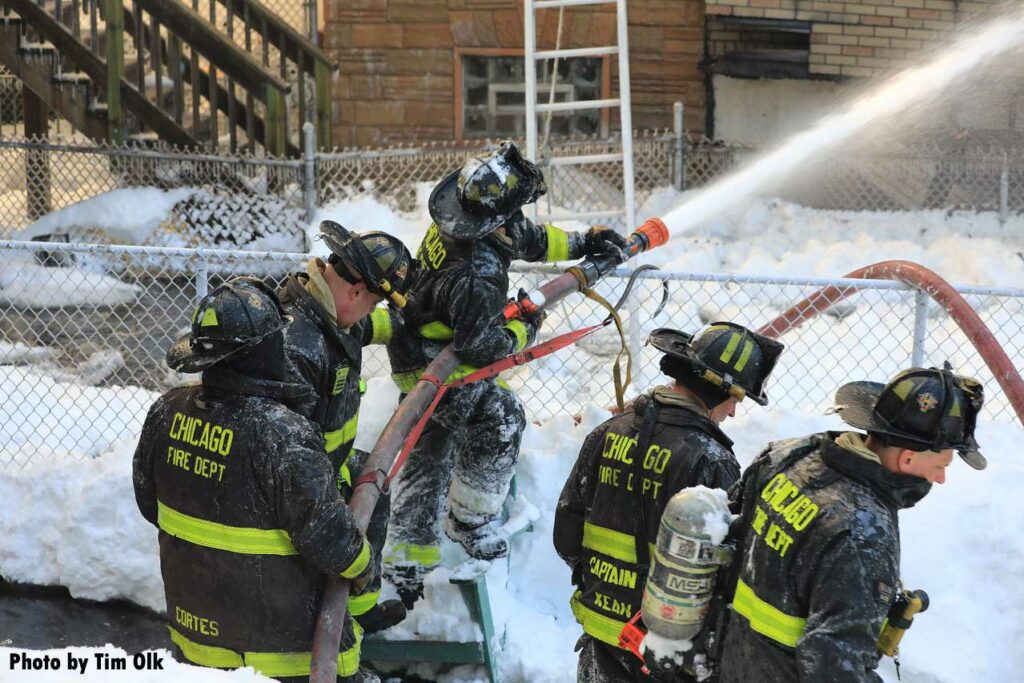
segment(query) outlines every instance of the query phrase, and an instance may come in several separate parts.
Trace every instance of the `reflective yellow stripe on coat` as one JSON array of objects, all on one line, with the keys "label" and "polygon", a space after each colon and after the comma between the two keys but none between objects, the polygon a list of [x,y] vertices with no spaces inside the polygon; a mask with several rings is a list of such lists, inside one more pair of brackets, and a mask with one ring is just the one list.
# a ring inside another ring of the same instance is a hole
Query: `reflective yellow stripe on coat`
[{"label": "reflective yellow stripe on coat", "polygon": [[577,621],[588,635],[615,647],[619,647],[619,635],[626,623],[599,613],[585,606],[580,599],[581,594],[578,590],[573,596],[570,602],[571,609]]},{"label": "reflective yellow stripe on coat", "polygon": [[[276,677],[309,676],[311,668],[311,652],[246,652],[240,653],[229,649],[197,643],[189,639],[172,627],[168,626],[172,642],[180,648],[186,659],[197,665],[213,668],[230,669],[250,666],[265,676]],[[354,621],[356,642],[354,646],[340,653],[337,660],[339,676],[351,676],[358,672],[361,646],[361,630]]]},{"label": "reflective yellow stripe on coat", "polygon": [[792,616],[785,613],[758,597],[751,588],[741,579],[738,582],[732,605],[734,611],[747,619],[751,629],[783,645],[794,648],[806,629],[806,618]]},{"label": "reflective yellow stripe on coat", "polygon": [[230,526],[194,517],[177,511],[158,500],[158,525],[165,533],[196,545],[241,554],[253,554],[289,556],[298,554],[291,542],[289,533],[280,529],[262,529]]}]

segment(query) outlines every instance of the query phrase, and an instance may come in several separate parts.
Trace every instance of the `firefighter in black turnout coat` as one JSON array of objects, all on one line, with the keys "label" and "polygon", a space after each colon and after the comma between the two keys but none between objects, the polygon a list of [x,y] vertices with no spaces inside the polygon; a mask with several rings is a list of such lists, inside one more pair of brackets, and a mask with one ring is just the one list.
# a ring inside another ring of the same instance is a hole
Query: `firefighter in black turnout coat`
[{"label": "firefighter in black turnout coat", "polygon": [[[539,168],[522,158],[514,143],[505,142],[490,156],[473,159],[443,180],[434,190],[428,204],[433,221],[416,256],[421,265],[408,293],[404,332],[396,335],[388,348],[394,379],[402,392],[408,392],[438,353],[451,342],[462,363],[453,377],[460,377],[528,346],[542,321],[538,315],[507,322],[501,317],[509,292],[508,270],[512,260],[562,261],[598,253],[620,253],[625,239],[609,228],[595,228],[586,233],[568,233],[552,225],[537,226],[523,215],[522,208],[547,192]],[[422,594],[422,578],[440,562],[441,516],[446,512],[443,530],[475,559],[495,559],[508,553],[508,540],[491,525],[506,498],[518,456],[526,416],[520,399],[501,379],[489,379],[454,389],[446,394],[394,483],[391,521],[384,570],[409,606]]]},{"label": "firefighter in black turnout coat", "polygon": [[[639,609],[650,562],[649,544],[654,544],[666,502],[679,490],[694,486],[727,489],[739,479],[739,466],[732,450],[732,443],[718,425],[735,414],[736,405],[747,396],[763,406],[768,402],[763,388],[782,350],[781,344],[730,322],[713,323],[692,336],[670,329],[656,330],[648,341],[664,353],[660,369],[675,380],[673,386],[657,388],[633,402],[632,408],[600,425],[588,436],[558,501],[554,523],[554,548],[571,569],[576,591],[571,600],[572,611],[584,629],[577,679],[580,683],[630,682],[655,680],[641,671],[642,662],[619,645],[619,633]],[[673,680],[682,673],[661,670],[660,680]]]},{"label": "firefighter in black turnout coat", "polygon": [[856,381],[838,389],[835,406],[846,423],[868,432],[827,432],[773,443],[754,462],[731,493],[740,507],[740,554],[732,567],[739,573],[732,594],[732,611],[724,642],[720,670],[722,683],[812,681],[847,682],[881,681],[875,670],[879,661],[878,637],[895,596],[901,590],[899,577],[900,543],[897,512],[919,502],[935,483],[943,483],[955,449],[976,470],[987,465],[974,438],[974,424],[983,399],[981,385],[972,379],[955,375],[947,368],[913,369],[899,373],[888,385]]},{"label": "firefighter in black turnout coat", "polygon": [[[172,389],[154,402],[145,421],[133,464],[136,499],[142,515],[159,528],[160,557],[171,637],[178,657],[197,665],[219,668],[250,666],[269,676],[284,679],[308,677],[315,622],[328,575],[342,575],[361,588],[377,579],[377,562],[339,494],[316,426],[291,408],[309,400],[307,386],[286,381],[283,332],[288,319],[272,291],[258,281],[241,278],[223,284],[202,300],[193,319],[191,334],[167,351],[168,366],[184,372],[202,372],[202,384]],[[345,624],[338,664],[340,680],[357,682],[378,680],[359,669],[359,634],[350,621]]]},{"label": "firefighter in black turnout coat", "polygon": [[[367,453],[354,449],[361,399],[367,385],[361,376],[363,346],[388,343],[402,322],[398,311],[405,303],[404,293],[415,267],[407,248],[396,238],[384,232],[351,233],[338,223],[323,220],[319,234],[332,252],[326,263],[317,257],[310,260],[305,271],[291,275],[278,294],[293,322],[285,329],[289,380],[309,386],[309,400],[299,411],[317,423],[323,434],[325,448],[337,478],[337,486],[346,502],[351,496],[354,477],[359,474]],[[362,594],[349,596],[348,610],[369,633],[397,624],[405,617],[405,608],[399,600],[378,601],[380,588],[379,580]],[[389,498],[381,495],[366,533],[378,557],[383,549],[389,515]],[[387,308],[377,305],[387,301]]]}]

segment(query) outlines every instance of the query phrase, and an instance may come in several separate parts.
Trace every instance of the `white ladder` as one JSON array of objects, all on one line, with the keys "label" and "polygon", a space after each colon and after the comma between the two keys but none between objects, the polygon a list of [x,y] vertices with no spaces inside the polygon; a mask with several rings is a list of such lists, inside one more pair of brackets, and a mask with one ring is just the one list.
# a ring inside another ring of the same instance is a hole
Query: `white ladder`
[{"label": "white ladder", "polygon": [[[635,228],[635,207],[627,13],[625,0],[524,0],[524,7],[526,107],[527,158],[538,163],[537,115],[549,112],[619,108],[620,114],[622,153],[567,156],[544,159],[548,166],[561,166],[618,162],[622,164],[624,195],[624,207],[620,209],[538,215],[537,203],[529,205],[533,221],[546,222],[568,219],[581,219],[622,218],[626,235],[631,234]],[[619,75],[619,97],[615,98],[538,104],[536,62],[549,59],[593,56],[618,55]],[[536,51],[536,10],[615,3],[617,12],[617,45],[608,46]]]}]

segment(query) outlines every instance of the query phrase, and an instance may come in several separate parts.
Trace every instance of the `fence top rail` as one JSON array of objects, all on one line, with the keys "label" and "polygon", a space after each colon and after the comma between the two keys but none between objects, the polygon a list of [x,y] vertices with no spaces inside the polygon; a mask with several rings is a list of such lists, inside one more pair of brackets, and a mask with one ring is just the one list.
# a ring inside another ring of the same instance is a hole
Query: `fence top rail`
[{"label": "fence top rail", "polygon": [[[214,261],[219,260],[262,261],[305,263],[312,255],[307,253],[237,250],[226,249],[166,247],[8,240],[0,240],[0,251],[9,251],[106,254],[131,256],[172,257]],[[823,287],[833,286],[856,289],[879,290],[915,290],[913,286],[902,282],[865,279],[746,275],[726,273],[648,270],[640,273],[639,279],[691,282],[713,282],[727,284],[793,285],[798,286]],[[960,294],[997,296],[1024,299],[1024,289],[966,285],[953,285]],[[560,274],[566,271],[560,266],[514,263],[510,271],[523,274]],[[620,268],[608,273],[609,277],[630,278],[634,269]]]}]

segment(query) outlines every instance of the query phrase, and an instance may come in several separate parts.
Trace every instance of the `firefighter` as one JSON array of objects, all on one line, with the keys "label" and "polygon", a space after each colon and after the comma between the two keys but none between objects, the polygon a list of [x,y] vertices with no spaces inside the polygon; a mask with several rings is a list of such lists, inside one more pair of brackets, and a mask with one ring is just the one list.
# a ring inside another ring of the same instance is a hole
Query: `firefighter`
[{"label": "firefighter", "polygon": [[[747,396],[760,405],[768,404],[764,386],[784,346],[734,323],[716,322],[691,335],[668,328],[654,331],[648,342],[664,354],[659,367],[675,381],[641,396],[622,414],[612,417],[588,435],[559,499],[554,519],[554,545],[561,558],[569,565],[576,590],[571,600],[572,611],[585,632],[576,646],[580,653],[577,680],[583,683],[646,681],[656,680],[641,671],[643,662],[619,645],[619,633],[639,609],[651,559],[649,545],[655,542],[662,514],[669,499],[681,489],[694,486],[727,489],[739,479],[740,468],[732,450],[732,442],[718,426],[734,414],[737,406]],[[674,680],[677,671],[662,670],[658,680]]]},{"label": "firefighter", "polygon": [[[370,544],[363,538],[338,491],[316,425],[292,409],[307,400],[308,386],[287,381],[283,330],[289,320],[273,292],[259,281],[239,278],[219,286],[199,303],[189,334],[168,350],[167,365],[180,372],[202,372],[201,384],[172,389],[157,399],[148,412],[133,462],[135,495],[142,515],[159,529],[160,557],[170,632],[176,656],[193,664],[218,668],[252,667],[268,676],[284,679],[308,678],[314,630],[321,596],[329,575],[351,578],[358,591],[378,580],[378,561]],[[363,683],[380,679],[359,669],[360,631],[347,619],[338,660],[339,680]]]},{"label": "firefighter", "polygon": [[[535,165],[522,158],[515,144],[505,141],[489,156],[473,159],[441,181],[428,199],[432,222],[417,254],[420,267],[408,293],[404,333],[396,336],[388,348],[394,378],[402,392],[409,392],[424,370],[445,346],[451,344],[462,363],[452,377],[462,376],[527,347],[542,322],[539,313],[506,323],[502,316],[509,289],[508,271],[512,260],[563,261],[591,254],[613,253],[624,259],[625,239],[607,227],[596,227],[585,233],[566,232],[552,225],[537,226],[523,215],[522,208],[547,192],[542,173]],[[393,485],[392,520],[385,558],[385,571],[409,607],[422,595],[423,577],[440,562],[441,521],[448,537],[462,546],[470,557],[489,560],[508,555],[508,539],[493,525],[508,492],[518,456],[526,416],[520,399],[501,378],[472,383],[447,392]]]},{"label": "firefighter", "polygon": [[[294,320],[285,331],[290,380],[310,386],[310,401],[300,411],[320,426],[339,490],[346,501],[351,497],[353,476],[359,474],[367,454],[354,448],[360,402],[367,385],[361,375],[363,346],[387,343],[401,319],[396,311],[406,303],[403,295],[415,265],[407,249],[397,238],[382,232],[351,233],[338,223],[323,220],[319,234],[331,251],[327,261],[312,257],[305,271],[291,275],[279,292],[282,303]],[[367,632],[376,632],[402,621],[406,610],[398,599],[379,602],[379,581],[366,593],[349,597],[348,610]],[[381,496],[366,533],[379,557],[385,539],[389,513],[388,496]],[[387,307],[377,305],[387,301]]]},{"label": "firefighter", "polygon": [[846,423],[864,432],[827,432],[772,443],[753,463],[731,494],[742,513],[739,523],[740,554],[732,566],[739,576],[727,590],[732,597],[732,612],[726,632],[720,668],[722,681],[881,681],[875,670],[881,656],[876,642],[891,604],[900,589],[898,511],[916,505],[936,483],[943,484],[955,450],[975,470],[987,465],[974,437],[975,422],[984,398],[978,381],[956,375],[946,368],[915,368],[898,373],[887,385],[863,381],[846,384],[837,391],[835,409]]}]

